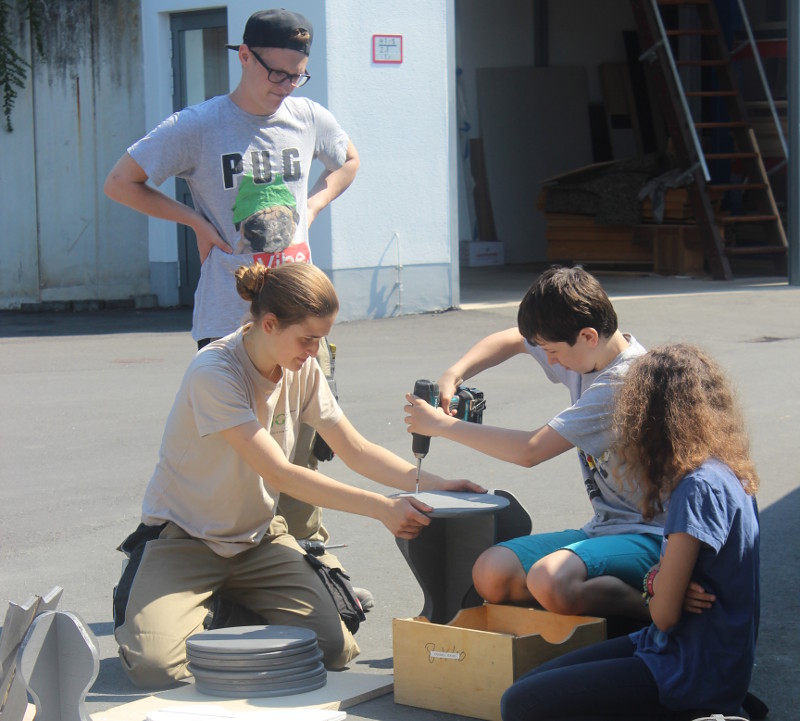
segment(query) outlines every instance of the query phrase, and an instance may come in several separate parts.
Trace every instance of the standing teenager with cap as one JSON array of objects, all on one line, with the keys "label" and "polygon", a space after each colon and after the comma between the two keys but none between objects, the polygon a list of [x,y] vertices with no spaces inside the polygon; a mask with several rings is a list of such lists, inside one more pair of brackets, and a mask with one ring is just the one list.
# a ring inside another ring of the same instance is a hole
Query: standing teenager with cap
[{"label": "standing teenager with cap", "polygon": [[[189,226],[196,233],[202,273],[195,293],[192,335],[199,348],[236,330],[248,313],[247,304],[235,293],[234,274],[238,267],[256,262],[272,268],[287,262],[312,262],[307,229],[319,213],[351,184],[360,165],[356,148],[328,110],[307,98],[292,97],[293,90],[309,81],[307,66],[313,35],[312,25],[304,16],[281,8],[256,12],[247,20],[241,45],[228,47],[238,52],[242,76],[234,91],[176,112],[128,149],[110,172],[103,188],[109,197],[142,213]],[[283,495],[279,512],[285,517],[293,535],[300,539],[328,541],[319,509]],[[195,207],[187,206],[154,188],[172,176],[187,180]],[[316,461],[311,452],[314,434],[305,428],[305,442],[297,445],[292,461],[315,469]],[[309,191],[309,175],[314,157],[323,163],[324,170]],[[318,359],[327,375],[331,374],[324,342]],[[331,565],[339,564],[331,554],[322,557]],[[361,590],[363,601],[372,597]]]},{"label": "standing teenager with cap", "polygon": [[[184,224],[195,230],[202,268],[195,299],[192,336],[200,345],[236,330],[247,313],[247,306],[230,288],[235,269],[254,260],[271,267],[287,262],[311,262],[307,229],[318,213],[351,184],[359,168],[358,152],[329,111],[309,99],[290,96],[311,78],[306,70],[313,32],[310,22],[301,15],[282,9],[259,11],[247,20],[242,44],[235,46],[243,69],[240,81],[234,91],[172,114],[144,138],[133,144],[109,173],[104,188],[109,197],[146,214]],[[188,207],[147,184],[159,185],[172,176],[187,180],[195,207]],[[309,172],[314,157],[322,162],[326,169],[308,191]]]}]

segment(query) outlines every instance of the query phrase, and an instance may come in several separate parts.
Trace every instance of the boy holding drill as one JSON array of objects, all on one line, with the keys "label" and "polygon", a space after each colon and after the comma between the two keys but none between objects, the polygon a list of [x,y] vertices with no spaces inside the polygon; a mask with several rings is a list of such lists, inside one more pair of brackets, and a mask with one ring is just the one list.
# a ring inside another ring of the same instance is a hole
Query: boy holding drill
[{"label": "boy holding drill", "polygon": [[451,397],[458,384],[520,353],[529,354],[538,362],[551,382],[564,384],[570,391],[571,405],[542,426],[532,431],[506,429],[456,420],[446,409],[434,408],[409,393],[406,420],[409,432],[449,439],[496,458],[530,468],[576,447],[583,479],[595,515],[581,528],[527,536],[499,544],[483,552],[473,567],[473,579],[477,592],[489,603],[537,603],[549,611],[573,615],[627,616],[644,620],[650,618],[641,598],[641,581],[648,569],[659,560],[664,514],[646,522],[641,516],[636,490],[621,486],[616,479],[617,462],[609,452],[612,443],[611,412],[615,395],[631,362],[646,351],[633,337],[618,330],[616,311],[598,281],[583,269],[553,267],[541,275],[525,295],[519,307],[517,327],[495,333],[478,342],[442,375],[438,383],[442,397]]}]

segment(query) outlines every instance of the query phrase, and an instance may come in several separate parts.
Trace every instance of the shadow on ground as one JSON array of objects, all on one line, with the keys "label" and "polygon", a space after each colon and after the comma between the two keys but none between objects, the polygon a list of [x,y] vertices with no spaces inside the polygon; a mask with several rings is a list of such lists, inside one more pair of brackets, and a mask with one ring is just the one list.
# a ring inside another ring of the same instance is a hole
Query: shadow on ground
[{"label": "shadow on ground", "polygon": [[192,310],[188,308],[167,308],[165,309],[77,311],[69,312],[40,312],[0,311],[0,338],[60,336],[103,335],[119,333],[150,333],[191,331]]}]

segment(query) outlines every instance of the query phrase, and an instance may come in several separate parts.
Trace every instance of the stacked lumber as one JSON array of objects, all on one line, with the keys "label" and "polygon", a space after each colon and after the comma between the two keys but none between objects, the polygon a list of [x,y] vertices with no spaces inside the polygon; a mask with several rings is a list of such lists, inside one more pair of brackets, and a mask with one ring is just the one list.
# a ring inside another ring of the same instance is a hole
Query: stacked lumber
[{"label": "stacked lumber", "polygon": [[[655,272],[665,274],[704,275],[704,258],[695,223],[695,219],[687,188],[672,188],[665,191],[662,223],[655,223],[651,201],[648,197],[641,204],[641,220],[639,224],[611,225],[597,223],[595,216],[546,212],[547,187],[542,187],[535,206],[546,218],[547,259],[554,262],[582,262],[651,265]],[[715,208],[719,208],[722,193],[712,191],[711,201]]]},{"label": "stacked lumber", "polygon": [[[667,189],[665,193],[663,223],[693,224],[695,219],[687,187]],[[652,203],[650,198],[646,198],[642,203],[642,223],[649,223],[655,222],[653,215]],[[719,212],[723,191],[712,188],[707,189],[709,199],[716,213]]]},{"label": "stacked lumber", "polygon": [[645,244],[634,243],[634,225],[603,225],[597,224],[594,217],[582,215],[547,214],[547,223],[545,233],[547,244],[547,259],[554,261],[563,260],[605,262],[652,262],[652,248]]},{"label": "stacked lumber", "polygon": [[546,223],[545,236],[547,244],[547,260],[552,261],[634,262],[639,263],[652,263],[652,247],[645,243],[634,243],[634,225],[616,225],[598,224],[594,216],[577,214],[551,213],[545,211],[548,188],[544,186],[538,194],[536,208],[545,215]]}]

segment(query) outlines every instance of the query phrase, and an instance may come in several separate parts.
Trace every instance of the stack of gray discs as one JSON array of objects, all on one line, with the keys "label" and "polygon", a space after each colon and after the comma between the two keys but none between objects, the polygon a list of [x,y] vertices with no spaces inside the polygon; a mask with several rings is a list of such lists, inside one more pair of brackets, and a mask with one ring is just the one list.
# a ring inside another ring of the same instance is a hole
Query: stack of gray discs
[{"label": "stack of gray discs", "polygon": [[322,687],[326,682],[326,671],[322,663],[323,652],[319,649],[315,632],[305,628],[277,625],[266,625],[215,629],[188,637],[186,644],[189,671],[194,675],[197,690],[210,695],[230,697],[263,697],[288,695],[302,693]]}]

